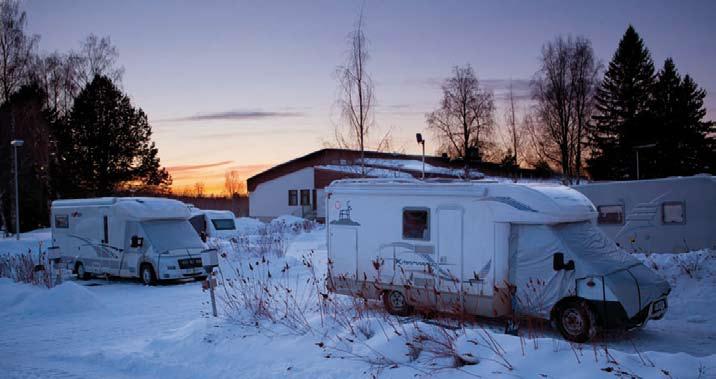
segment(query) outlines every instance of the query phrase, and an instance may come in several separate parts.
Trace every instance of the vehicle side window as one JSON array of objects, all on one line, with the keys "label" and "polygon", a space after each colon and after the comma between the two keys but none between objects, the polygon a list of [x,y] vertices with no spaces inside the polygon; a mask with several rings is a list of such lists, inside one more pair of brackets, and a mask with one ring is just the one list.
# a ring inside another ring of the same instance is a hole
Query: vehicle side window
[{"label": "vehicle side window", "polygon": [[603,205],[597,207],[598,213],[598,224],[624,224],[624,205]]},{"label": "vehicle side window", "polygon": [[69,228],[69,216],[67,215],[55,215],[55,228],[63,228],[61,229]]},{"label": "vehicle side window", "polygon": [[302,189],[300,192],[300,204],[303,205],[301,206],[310,205],[310,190],[306,189]]},{"label": "vehicle side window", "polygon": [[288,190],[288,205],[290,206],[294,206],[298,205],[298,197],[297,190]]},{"label": "vehicle side window", "polygon": [[402,235],[404,239],[423,240],[430,241],[429,218],[429,209],[425,208],[407,208],[403,210]]},{"label": "vehicle side window", "polygon": [[666,202],[662,204],[662,222],[665,224],[685,224],[685,208],[683,202]]}]

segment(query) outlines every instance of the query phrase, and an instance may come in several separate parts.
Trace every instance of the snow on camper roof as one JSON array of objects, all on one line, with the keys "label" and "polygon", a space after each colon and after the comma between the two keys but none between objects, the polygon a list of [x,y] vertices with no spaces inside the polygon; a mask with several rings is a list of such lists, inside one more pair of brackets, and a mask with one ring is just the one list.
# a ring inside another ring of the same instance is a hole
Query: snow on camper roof
[{"label": "snow on camper roof", "polygon": [[187,206],[183,203],[177,200],[162,198],[136,197],[106,197],[100,198],[61,200],[54,200],[51,207],[56,208],[101,207],[102,206],[111,207],[117,215],[122,216],[128,219],[138,220],[163,219],[173,219],[177,218],[186,219],[190,218],[190,212]]},{"label": "snow on camper roof", "polygon": [[582,194],[568,187],[556,184],[546,183],[513,183],[485,180],[474,180],[470,181],[443,179],[432,179],[424,180],[395,178],[397,179],[348,179],[335,181],[326,189],[330,192],[351,193],[395,193],[430,196],[471,197],[481,201],[488,201],[502,204],[520,212],[544,215],[552,215],[559,218],[564,222],[596,218],[596,211],[592,203]]}]

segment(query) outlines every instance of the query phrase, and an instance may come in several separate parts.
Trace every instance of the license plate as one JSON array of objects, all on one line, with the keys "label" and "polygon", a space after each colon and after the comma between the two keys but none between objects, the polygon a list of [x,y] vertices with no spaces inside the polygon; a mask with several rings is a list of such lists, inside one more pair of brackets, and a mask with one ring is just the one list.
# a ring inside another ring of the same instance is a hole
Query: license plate
[{"label": "license plate", "polygon": [[666,307],[666,303],[665,300],[661,300],[654,303],[653,309],[655,312],[659,312],[663,311]]}]

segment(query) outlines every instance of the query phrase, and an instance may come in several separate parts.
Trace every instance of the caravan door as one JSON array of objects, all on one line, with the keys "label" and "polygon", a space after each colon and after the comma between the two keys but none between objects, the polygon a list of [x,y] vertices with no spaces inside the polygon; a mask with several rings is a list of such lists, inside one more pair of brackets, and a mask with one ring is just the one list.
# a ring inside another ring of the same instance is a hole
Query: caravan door
[{"label": "caravan door", "polygon": [[123,245],[124,247],[120,265],[119,276],[124,277],[136,277],[139,275],[138,270],[138,265],[147,248],[146,245],[149,242],[145,240],[143,246],[137,247],[131,247],[131,237],[136,236],[140,238],[144,238],[144,234],[138,222],[130,221],[132,222],[127,222],[125,232]]},{"label": "caravan door", "polygon": [[[357,280],[357,229],[353,227],[347,226],[331,225],[330,230],[330,250],[332,254],[328,257],[331,261],[329,267],[331,277],[338,280],[338,282]],[[340,283],[336,283],[338,286]]]},{"label": "caravan door", "polygon": [[436,283],[436,287],[440,294],[436,299],[438,309],[451,312],[458,311],[461,303],[460,296],[461,284],[463,244],[463,218],[464,210],[460,207],[440,207],[437,211],[437,251],[438,255],[437,266],[435,269]]}]

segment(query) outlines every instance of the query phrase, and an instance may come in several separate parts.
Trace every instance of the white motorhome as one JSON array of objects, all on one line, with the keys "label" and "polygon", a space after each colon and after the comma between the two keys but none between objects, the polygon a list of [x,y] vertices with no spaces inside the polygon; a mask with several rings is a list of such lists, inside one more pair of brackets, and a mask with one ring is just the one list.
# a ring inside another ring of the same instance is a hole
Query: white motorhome
[{"label": "white motorhome", "polygon": [[207,237],[218,238],[228,238],[237,237],[237,229],[235,223],[236,218],[233,212],[224,210],[202,210],[192,205],[188,205],[191,212],[190,222],[198,234],[204,239]]},{"label": "white motorhome", "polygon": [[669,285],[636,259],[620,249],[594,225],[597,213],[591,202],[577,191],[559,185],[502,183],[483,181],[461,182],[373,179],[335,181],[328,187],[326,200],[330,289],[338,293],[373,299],[382,298],[388,311],[401,315],[417,307],[428,307],[442,311],[492,317],[515,316],[537,317],[552,320],[567,339],[586,342],[598,328],[630,328],[644,325],[648,320],[661,318],[666,310]]},{"label": "white motorhome", "polygon": [[121,277],[139,277],[145,284],[153,284],[160,280],[189,278],[202,279],[207,277],[202,265],[201,252],[207,249],[188,221],[190,213],[185,204],[172,199],[131,197],[123,198],[110,197],[100,198],[53,201],[51,210],[53,245],[58,248],[63,259],[70,264],[79,279],[87,279],[94,275],[102,274]]},{"label": "white motorhome", "polygon": [[597,222],[599,227],[611,238],[627,251],[640,253],[667,252],[678,253],[708,248],[716,250],[716,229],[714,222],[716,215],[716,177],[709,175],[699,175],[688,177],[677,177],[634,181],[596,182],[572,187],[582,193],[594,203],[599,214]]}]

